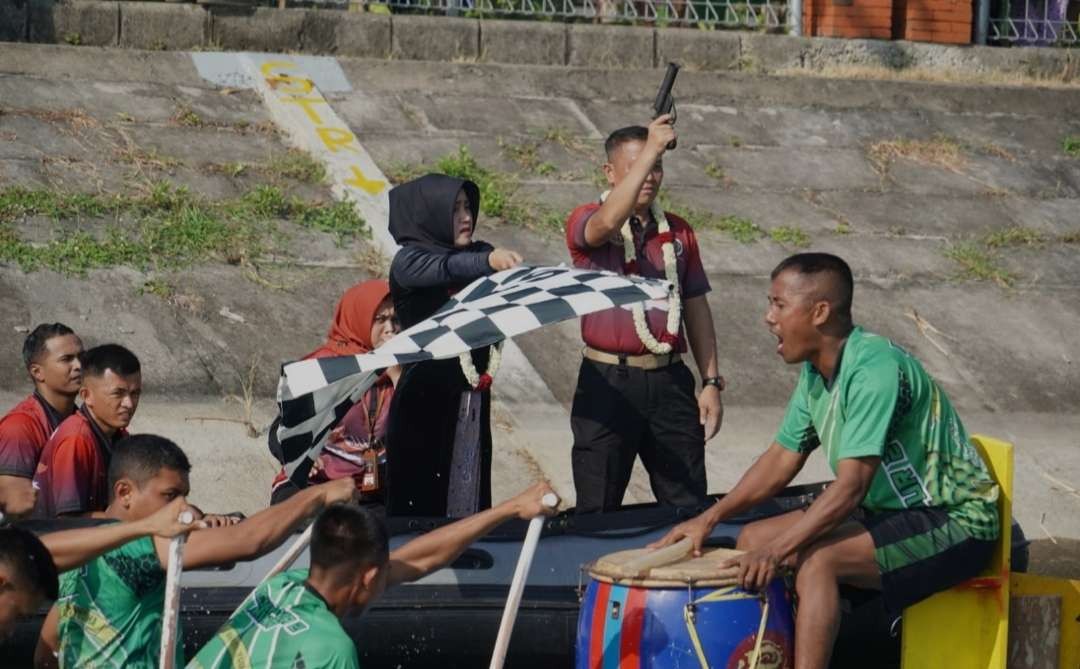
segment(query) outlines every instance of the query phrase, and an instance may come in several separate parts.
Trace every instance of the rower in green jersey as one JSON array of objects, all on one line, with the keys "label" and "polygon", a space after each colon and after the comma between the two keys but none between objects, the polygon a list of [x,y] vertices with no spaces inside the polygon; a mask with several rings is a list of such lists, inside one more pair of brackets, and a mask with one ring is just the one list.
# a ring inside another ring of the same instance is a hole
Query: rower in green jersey
[{"label": "rower in green jersey", "polygon": [[840,621],[838,584],[881,590],[886,608],[896,616],[909,605],[978,574],[990,560],[1000,530],[996,502],[1000,491],[945,394],[916,359],[887,339],[854,326],[851,313],[853,286],[852,271],[842,259],[825,253],[803,253],[785,259],[773,270],[765,321],[785,362],[802,365],[799,380],[773,444],[746,472],[732,491],[700,516],[679,525],[653,546],[660,547],[690,536],[698,552],[715,524],[774,496],[795,478],[812,452],[821,446],[837,479],[807,508],[744,526],[736,547],[746,552],[728,563],[739,568],[742,587],[756,590],[770,583],[781,566],[795,569],[800,614],[796,619],[795,666],[804,669],[826,669]]},{"label": "rower in green jersey", "polygon": [[[316,589],[307,583],[309,570],[299,569],[278,574],[259,587],[249,601],[226,623],[189,664],[189,668],[216,667],[234,667],[247,669],[258,667],[298,667],[334,669],[356,669],[359,665],[356,648],[327,601]],[[364,513],[356,509],[334,510],[331,515]]]},{"label": "rower in green jersey", "polygon": [[452,562],[471,544],[511,517],[527,519],[543,514],[551,515],[555,510],[544,506],[540,499],[552,489],[545,483],[538,483],[502,504],[420,536],[390,554],[385,524],[365,508],[337,507],[324,511],[315,522],[310,549],[310,570],[286,571],[264,582],[191,661],[187,669],[354,669],[360,666],[356,648],[338,621],[351,610],[363,610],[382,594],[386,587],[417,579]]},{"label": "rower in green jersey", "polygon": [[[44,623],[38,657],[55,652],[62,668],[98,667],[157,668],[169,539],[143,537],[113,550],[60,577],[60,597]],[[183,569],[222,565],[255,558],[275,548],[302,523],[329,505],[352,500],[356,485],[347,478],[304,489],[288,501],[272,507],[234,525],[225,525],[195,532],[187,540],[183,556]],[[147,518],[177,498],[187,497],[190,465],[182,449],[166,438],[143,433],[122,440],[115,445],[109,468],[111,499],[105,517],[130,522]],[[182,643],[177,644],[177,664],[183,664]]]}]

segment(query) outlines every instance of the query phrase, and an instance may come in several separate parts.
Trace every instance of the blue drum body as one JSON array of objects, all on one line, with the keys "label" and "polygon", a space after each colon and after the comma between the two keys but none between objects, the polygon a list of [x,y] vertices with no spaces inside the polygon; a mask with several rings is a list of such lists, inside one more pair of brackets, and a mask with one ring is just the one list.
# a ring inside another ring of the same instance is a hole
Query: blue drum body
[{"label": "blue drum body", "polygon": [[[607,583],[593,578],[587,587],[579,616],[575,669],[790,669],[794,663],[794,623],[790,595],[781,580],[777,579],[762,593],[750,593],[735,587],[680,587],[674,583],[669,587],[648,587]],[[754,652],[763,613],[767,617],[755,668]]]}]

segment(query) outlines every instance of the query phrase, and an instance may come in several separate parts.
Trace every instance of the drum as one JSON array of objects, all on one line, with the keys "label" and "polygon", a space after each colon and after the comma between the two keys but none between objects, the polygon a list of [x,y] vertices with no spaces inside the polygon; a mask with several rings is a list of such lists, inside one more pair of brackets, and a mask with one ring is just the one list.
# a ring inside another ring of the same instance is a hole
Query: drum
[{"label": "drum", "polygon": [[627,572],[626,565],[646,552],[642,550],[623,551],[603,557],[588,567],[590,579],[582,600],[576,643],[576,669],[790,669],[794,664],[794,624],[791,597],[782,579],[776,579],[761,593],[744,591],[737,586],[737,570],[720,568],[719,564],[740,552],[726,549],[706,550],[701,557],[650,569],[643,575]]}]

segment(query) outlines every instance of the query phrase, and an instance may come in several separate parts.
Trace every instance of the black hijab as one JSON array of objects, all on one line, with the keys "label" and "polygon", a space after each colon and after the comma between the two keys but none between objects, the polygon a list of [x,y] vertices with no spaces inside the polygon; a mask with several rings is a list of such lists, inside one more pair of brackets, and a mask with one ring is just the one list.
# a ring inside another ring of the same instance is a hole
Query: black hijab
[{"label": "black hijab", "polygon": [[478,186],[471,181],[440,174],[429,174],[393,188],[389,194],[389,231],[398,245],[415,244],[432,251],[440,250],[449,251],[454,249],[453,215],[455,202],[458,192],[464,188],[472,215],[474,229],[478,218],[480,197]]}]

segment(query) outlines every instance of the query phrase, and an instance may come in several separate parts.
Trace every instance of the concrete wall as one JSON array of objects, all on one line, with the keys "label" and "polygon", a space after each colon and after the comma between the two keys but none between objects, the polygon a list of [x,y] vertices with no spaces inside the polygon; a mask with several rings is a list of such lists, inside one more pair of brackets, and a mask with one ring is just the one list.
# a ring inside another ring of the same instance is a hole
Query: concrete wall
[{"label": "concrete wall", "polygon": [[46,42],[161,50],[190,49],[295,52],[409,60],[642,69],[660,67],[671,59],[697,70],[749,70],[767,72],[791,68],[819,69],[831,65],[923,69],[976,74],[999,72],[1067,80],[1080,79],[1080,54],[1068,49],[959,47],[907,42],[792,37],[759,33],[474,19],[404,15],[380,15],[329,10],[220,7],[209,9],[203,5],[85,0],[0,0],[0,40]]}]

